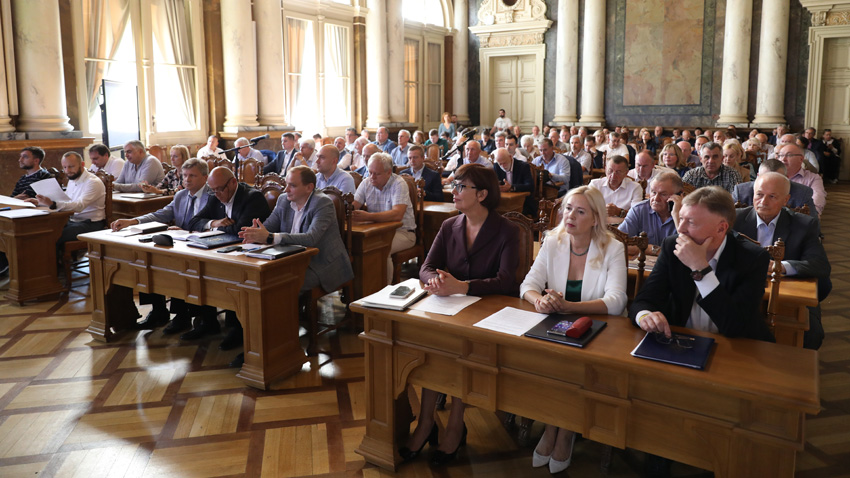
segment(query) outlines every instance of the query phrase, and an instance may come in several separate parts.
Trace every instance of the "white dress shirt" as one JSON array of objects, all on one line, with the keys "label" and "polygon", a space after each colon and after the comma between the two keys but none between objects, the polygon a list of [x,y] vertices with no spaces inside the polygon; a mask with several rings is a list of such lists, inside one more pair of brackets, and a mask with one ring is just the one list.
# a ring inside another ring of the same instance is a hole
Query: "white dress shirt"
[{"label": "white dress shirt", "polygon": [[80,176],[74,180],[69,180],[68,186],[66,192],[71,201],[56,201],[57,210],[62,211],[72,211],[76,212],[70,218],[71,221],[83,221],[87,220],[96,221],[100,221],[105,219],[105,187],[102,181],[95,174],[83,169]]}]

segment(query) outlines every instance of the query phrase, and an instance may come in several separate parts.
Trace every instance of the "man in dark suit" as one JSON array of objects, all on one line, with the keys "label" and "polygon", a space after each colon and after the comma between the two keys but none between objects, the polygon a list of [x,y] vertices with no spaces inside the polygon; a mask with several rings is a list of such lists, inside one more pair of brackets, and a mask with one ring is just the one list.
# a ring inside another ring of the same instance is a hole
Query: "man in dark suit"
[{"label": "man in dark suit", "polygon": [[[792,208],[798,208],[805,205],[809,207],[809,215],[818,221],[819,217],[813,199],[813,189],[801,183],[791,182],[789,199],[786,206]],[[753,201],[754,181],[749,181],[744,183],[738,183],[732,193],[733,201],[749,206],[753,205]],[[775,159],[770,159],[761,163],[759,167],[759,177],[766,172],[776,172],[786,175],[787,168],[783,163]]]},{"label": "man in dark suit", "polygon": [[[236,235],[245,227],[251,226],[254,219],[265,220],[270,214],[268,203],[261,192],[237,181],[231,170],[225,167],[217,167],[210,173],[207,184],[215,196],[208,199],[206,206],[190,221],[189,227],[192,231],[221,230],[228,234]],[[220,327],[216,318],[201,317],[192,330],[181,335],[182,340],[194,340],[209,334],[217,333]],[[223,350],[228,350],[242,345],[242,331],[233,311],[227,311],[224,324],[234,327],[219,346]]]},{"label": "man in dark suit", "polygon": [[663,241],[658,261],[629,310],[630,319],[643,330],[671,335],[670,325],[681,326],[722,334],[729,337],[743,337],[767,341],[775,341],[760,311],[769,259],[767,251],[730,230],[736,219],[734,204],[730,194],[721,188],[707,185],[684,197],[679,217],[678,234],[669,237]]},{"label": "man in dark suit", "polygon": [[413,176],[414,180],[425,179],[425,201],[432,201],[443,202],[444,199],[440,174],[426,167],[424,161],[424,148],[418,145],[412,145],[408,151],[408,167],[398,173]]},{"label": "man in dark suit", "polygon": [[[831,290],[832,285],[830,279],[831,267],[818,235],[818,224],[816,219],[790,211],[784,207],[790,197],[790,189],[791,183],[784,174],[777,172],[766,172],[759,175],[755,182],[754,206],[738,210],[734,230],[758,240],[762,246],[769,245],[780,239],[785,243],[785,252],[782,267],[783,275],[791,277],[814,278],[818,280],[818,300],[823,301]],[[818,349],[823,341],[824,333],[821,323],[821,306],[809,307],[809,328],[804,337],[804,348]]]},{"label": "man in dark suit", "polygon": [[281,138],[281,142],[282,150],[278,152],[273,160],[268,163],[263,169],[263,174],[267,174],[274,172],[285,176],[288,168],[295,163],[295,156],[298,151],[294,133],[284,133]]},{"label": "man in dark suit", "polygon": [[534,196],[534,181],[530,166],[526,163],[513,158],[508,150],[504,148],[499,148],[494,151],[493,155],[495,166],[494,170],[500,182],[500,190],[503,192],[513,191],[518,192],[527,192],[530,194],[524,199],[523,210],[523,214],[536,217],[537,207]]}]

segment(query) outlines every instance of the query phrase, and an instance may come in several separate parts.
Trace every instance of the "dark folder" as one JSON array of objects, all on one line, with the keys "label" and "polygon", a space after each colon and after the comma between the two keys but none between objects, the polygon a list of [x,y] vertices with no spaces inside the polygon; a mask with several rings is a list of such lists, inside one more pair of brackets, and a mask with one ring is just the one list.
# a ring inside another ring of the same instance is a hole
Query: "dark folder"
[{"label": "dark folder", "polygon": [[279,244],[269,247],[260,249],[246,253],[246,256],[256,258],[270,260],[278,259],[304,251],[306,248],[299,245],[289,245]]},{"label": "dark folder", "polygon": [[683,348],[673,340],[668,344],[660,343],[655,337],[653,333],[647,333],[638,346],[631,352],[633,356],[701,370],[705,368],[710,352],[715,341],[713,338],[684,334],[672,334],[688,340],[690,348]]},{"label": "dark folder", "polygon": [[206,249],[211,249],[234,244],[241,243],[243,240],[236,235],[230,234],[219,234],[211,236],[190,238],[187,244],[191,247]]},{"label": "dark folder", "polygon": [[530,337],[564,344],[581,348],[585,347],[607,324],[605,321],[597,320],[593,320],[593,325],[580,338],[575,338],[547,333],[551,329],[562,320],[576,321],[581,315],[550,314],[550,315],[528,331],[524,335]]}]

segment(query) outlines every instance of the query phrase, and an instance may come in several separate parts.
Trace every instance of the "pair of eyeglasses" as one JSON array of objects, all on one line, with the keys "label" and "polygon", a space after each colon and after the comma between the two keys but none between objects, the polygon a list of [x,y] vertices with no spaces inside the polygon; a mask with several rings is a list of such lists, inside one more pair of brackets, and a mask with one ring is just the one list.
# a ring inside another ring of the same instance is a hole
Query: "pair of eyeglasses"
[{"label": "pair of eyeglasses", "polygon": [[235,179],[233,178],[229,179],[224,185],[217,188],[211,188],[211,189],[215,194],[224,192],[227,188],[231,180]]},{"label": "pair of eyeglasses", "polygon": [[458,193],[462,193],[465,188],[478,189],[480,188],[470,185],[465,185],[457,181],[452,181],[454,182],[451,182],[452,189],[456,189]]},{"label": "pair of eyeglasses", "polygon": [[782,159],[795,157],[799,157],[804,156],[801,154],[781,154],[777,155],[777,158]]},{"label": "pair of eyeglasses", "polygon": [[669,337],[662,333],[653,333],[654,337],[657,342],[666,345],[672,345],[675,347],[683,349],[692,349],[695,341],[695,337],[690,337],[674,334]]}]

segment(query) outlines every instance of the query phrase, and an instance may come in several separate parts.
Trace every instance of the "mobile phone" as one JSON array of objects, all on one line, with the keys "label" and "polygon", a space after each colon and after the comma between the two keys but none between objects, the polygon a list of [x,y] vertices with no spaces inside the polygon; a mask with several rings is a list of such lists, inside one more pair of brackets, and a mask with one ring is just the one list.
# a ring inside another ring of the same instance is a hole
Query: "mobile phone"
[{"label": "mobile phone", "polygon": [[144,235],[138,237],[138,241],[144,243],[148,243],[153,241],[153,235]]},{"label": "mobile phone", "polygon": [[390,294],[390,298],[398,299],[402,299],[406,298],[411,295],[415,290],[411,288],[406,286],[400,286],[393,290]]},{"label": "mobile phone", "polygon": [[573,324],[573,322],[568,320],[562,320],[554,326],[548,330],[547,329],[547,334],[557,335],[562,336],[566,336],[566,332]]},{"label": "mobile phone", "polygon": [[241,251],[242,247],[238,245],[230,245],[232,246],[228,246],[221,249],[216,250],[216,252],[221,253],[227,253],[237,251]]}]

